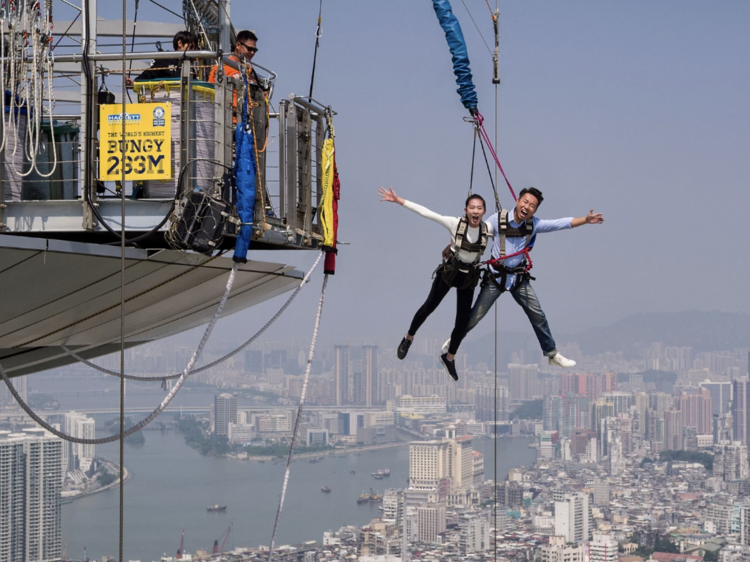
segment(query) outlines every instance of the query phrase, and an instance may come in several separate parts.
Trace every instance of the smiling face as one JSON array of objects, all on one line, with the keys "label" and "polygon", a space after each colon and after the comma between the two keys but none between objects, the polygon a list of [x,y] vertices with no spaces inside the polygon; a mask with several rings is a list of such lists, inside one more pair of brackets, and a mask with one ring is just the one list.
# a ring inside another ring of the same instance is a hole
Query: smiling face
[{"label": "smiling face", "polygon": [[485,208],[482,199],[478,198],[473,198],[469,200],[465,209],[465,213],[467,217],[469,226],[474,228],[478,227],[485,213]]},{"label": "smiling face", "polygon": [[518,200],[514,212],[514,217],[516,222],[519,223],[531,218],[532,218],[536,211],[538,206],[538,199],[533,195],[529,193],[524,193]]}]

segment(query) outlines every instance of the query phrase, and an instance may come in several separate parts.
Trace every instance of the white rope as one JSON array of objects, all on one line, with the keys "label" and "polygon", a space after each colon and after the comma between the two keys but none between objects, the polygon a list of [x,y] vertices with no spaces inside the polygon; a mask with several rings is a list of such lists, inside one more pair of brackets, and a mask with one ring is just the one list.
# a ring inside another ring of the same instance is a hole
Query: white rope
[{"label": "white rope", "polygon": [[294,426],[281,494],[274,524],[268,557],[268,561],[271,562],[275,545],[276,536],[282,511],[290,474],[290,466],[292,461],[295,443],[299,425],[305,400],[309,377],[311,370],[323,306],[328,278],[328,274],[326,274],[323,282],[314,329],[311,342],[301,395]]},{"label": "white rope", "polygon": [[[239,347],[231,352],[216,360],[193,371],[194,374],[207,370],[225,361],[243,350],[252,343],[261,335],[279,318],[292,302],[307,282],[321,260],[323,253],[320,253],[318,257],[310,269],[305,275],[297,288],[276,314],[259,330]],[[66,345],[62,345],[61,348],[67,354],[82,363],[96,370],[109,375],[120,377],[120,373],[115,371],[109,370],[91,362],[72,351]],[[171,375],[155,377],[146,377],[131,375],[124,375],[126,379],[150,382],[162,382],[180,377],[182,373],[177,373]]]},{"label": "white rope", "polygon": [[[235,263],[230,273],[224,293],[211,320],[206,328],[203,337],[184,370],[178,381],[156,409],[148,416],[121,435],[126,437],[142,429],[152,421],[165,409],[175,396],[191,372],[205,345],[215,325],[225,306],[235,280],[239,263]],[[66,441],[82,444],[102,444],[112,442],[120,439],[120,435],[116,434],[106,438],[92,439],[77,438],[66,434],[54,428],[39,417],[23,400],[11,382],[6,372],[0,363],[0,375],[14,398],[28,415],[43,428]]]}]

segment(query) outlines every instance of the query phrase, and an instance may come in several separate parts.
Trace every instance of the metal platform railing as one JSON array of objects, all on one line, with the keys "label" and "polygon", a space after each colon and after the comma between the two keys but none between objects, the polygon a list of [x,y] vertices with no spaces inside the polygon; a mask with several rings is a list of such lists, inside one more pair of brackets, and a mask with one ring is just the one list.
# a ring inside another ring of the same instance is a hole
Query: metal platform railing
[{"label": "metal platform railing", "polygon": [[[0,152],[0,231],[80,240],[99,236],[104,231],[100,220],[109,221],[119,229],[119,194],[124,188],[126,196],[126,231],[135,233],[153,228],[163,217],[178,194],[177,177],[182,166],[187,165],[181,191],[204,190],[230,201],[232,196],[226,173],[234,164],[234,127],[242,120],[241,111],[246,84],[238,77],[225,76],[215,84],[196,79],[193,69],[196,64],[203,65],[202,76],[207,76],[206,68],[217,61],[217,53],[206,51],[181,52],[181,78],[137,83],[134,92],[145,102],[171,100],[175,116],[171,124],[173,133],[172,158],[175,165],[169,181],[104,181],[100,179],[97,159],[101,151],[97,122],[86,123],[83,94],[78,114],[70,102],[63,106],[65,113],[53,113],[53,123],[46,114],[36,155],[36,169],[29,173],[30,155],[25,136],[23,118],[16,119],[14,128],[5,127],[8,144],[18,148]],[[270,112],[268,99],[275,74],[259,76],[259,86],[250,86],[251,122],[256,142],[258,170],[256,181],[255,240],[262,246],[316,247],[322,236],[318,207],[323,193],[321,161],[328,116],[336,113],[314,100],[292,96],[279,102],[278,111]],[[102,63],[123,59],[121,54],[92,54],[85,63],[81,54],[58,56],[55,62],[89,64],[94,76],[91,90],[98,91]],[[133,58],[174,58],[177,54],[160,52],[126,55]],[[238,69],[237,61],[224,57],[221,64]],[[92,216],[90,205],[95,206],[101,218]],[[86,159],[87,150],[94,158]]]}]

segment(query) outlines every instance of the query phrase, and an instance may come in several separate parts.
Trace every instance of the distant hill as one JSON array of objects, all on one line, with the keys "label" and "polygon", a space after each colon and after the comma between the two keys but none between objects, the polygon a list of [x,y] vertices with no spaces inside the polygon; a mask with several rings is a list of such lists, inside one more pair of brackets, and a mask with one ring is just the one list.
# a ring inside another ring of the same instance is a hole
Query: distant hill
[{"label": "distant hill", "polygon": [[[553,333],[558,343],[577,342],[585,355],[623,351],[628,359],[637,356],[642,348],[660,340],[665,346],[691,346],[695,352],[706,351],[731,350],[737,348],[750,347],[750,314],[718,312],[686,311],[675,313],[641,313],[633,315],[607,326],[597,327],[573,334]],[[535,337],[529,326],[528,333],[502,331],[498,333],[498,365],[505,369],[512,353],[529,346],[538,346]],[[491,365],[493,354],[493,333],[464,343],[462,347],[472,358],[473,363],[484,361]]]},{"label": "distant hill", "polygon": [[706,351],[729,350],[750,346],[750,314],[695,311],[685,311],[676,313],[642,313],[633,315],[607,326],[593,328],[570,336],[571,341],[576,341],[584,354],[591,355],[609,351],[614,352],[623,351],[628,356],[636,355],[639,349],[659,340],[666,346],[690,346],[695,351]]}]

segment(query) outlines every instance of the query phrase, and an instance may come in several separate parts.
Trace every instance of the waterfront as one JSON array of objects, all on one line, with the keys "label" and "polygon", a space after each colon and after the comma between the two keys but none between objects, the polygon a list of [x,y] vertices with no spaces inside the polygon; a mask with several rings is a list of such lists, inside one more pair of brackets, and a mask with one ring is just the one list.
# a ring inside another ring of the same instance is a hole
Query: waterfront
[{"label": "waterfront", "polygon": [[[174,432],[148,431],[143,448],[125,447],[125,464],[132,476],[125,484],[125,537],[124,554],[127,560],[153,561],[164,554],[174,555],[179,546],[181,531],[185,529],[185,551],[194,553],[198,549],[211,550],[214,540],[222,541],[231,522],[235,525],[225,548],[244,546],[253,547],[269,543],[284,471],[284,464],[205,457],[186,446],[182,436]],[[363,525],[380,514],[376,504],[356,505],[356,498],[371,487],[382,493],[386,487],[405,487],[408,475],[408,447],[403,447],[325,458],[316,464],[301,460],[292,465],[290,482],[277,540],[279,545],[314,540],[320,543],[323,531],[336,529],[347,524]],[[84,546],[91,559],[117,554],[118,535],[119,490],[114,488],[62,506],[62,540],[68,559],[82,559]],[[536,451],[527,447],[526,439],[500,439],[498,443],[498,478],[504,478],[509,468],[533,462]],[[491,478],[493,441],[477,440],[474,448],[485,454],[486,474]],[[117,443],[97,447],[97,455],[115,461],[119,458]],[[376,481],[370,474],[379,468],[391,468],[391,478]],[[208,513],[206,507],[213,504],[228,505],[225,513]],[[330,485],[331,494],[321,493],[320,486]]]}]

